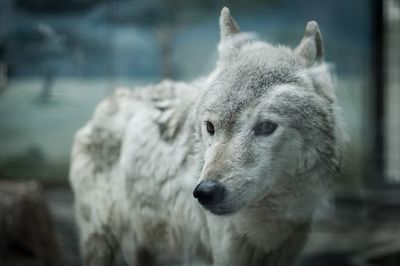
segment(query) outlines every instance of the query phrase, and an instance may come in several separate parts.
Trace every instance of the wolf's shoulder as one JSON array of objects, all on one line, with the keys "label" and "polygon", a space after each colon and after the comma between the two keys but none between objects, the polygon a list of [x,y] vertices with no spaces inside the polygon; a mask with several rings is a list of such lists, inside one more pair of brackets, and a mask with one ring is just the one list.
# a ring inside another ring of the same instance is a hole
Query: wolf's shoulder
[{"label": "wolf's shoulder", "polygon": [[204,85],[204,79],[199,79],[189,83],[185,82],[180,82],[169,80],[164,80],[157,84],[143,87],[132,90],[130,96],[135,103],[140,102],[141,112],[143,109],[143,104],[146,111],[146,117],[150,118],[154,124],[158,125],[160,136],[165,140],[172,140],[181,129],[192,109]]},{"label": "wolf's shoulder", "polygon": [[[106,174],[113,169],[120,158],[122,145],[127,133],[132,134],[139,134],[140,131],[150,139],[161,139],[172,142],[175,137],[181,132],[193,105],[198,95],[202,85],[202,81],[197,81],[189,83],[165,80],[157,84],[139,87],[131,89],[127,88],[117,88],[111,95],[107,97],[98,104],[91,119],[75,134],[72,152],[72,166],[76,165],[79,168],[88,167],[89,165],[80,165],[84,162],[89,162],[92,173],[91,175]],[[136,133],[132,131],[131,121],[143,121],[135,126]],[[150,126],[152,129],[157,128],[157,130],[149,130]]]}]

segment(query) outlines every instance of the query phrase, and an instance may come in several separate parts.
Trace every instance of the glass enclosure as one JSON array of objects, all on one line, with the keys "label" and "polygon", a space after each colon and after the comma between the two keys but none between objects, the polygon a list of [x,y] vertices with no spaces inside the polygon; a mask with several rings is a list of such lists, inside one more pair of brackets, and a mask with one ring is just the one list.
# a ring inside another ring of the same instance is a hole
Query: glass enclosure
[{"label": "glass enclosure", "polygon": [[[91,118],[96,104],[118,87],[132,88],[169,79],[189,81],[209,73],[215,66],[219,36],[218,19],[221,7],[228,6],[243,31],[255,32],[259,38],[275,44],[284,44],[294,48],[301,40],[307,20],[318,21],[323,37],[326,59],[334,74],[334,81],[349,140],[346,156],[346,166],[337,179],[336,192],[328,212],[320,214],[300,265],[359,265],[354,262],[354,256],[361,260],[371,259],[362,253],[368,232],[384,228],[381,235],[383,243],[390,232],[399,235],[400,231],[389,222],[398,221],[399,197],[397,185],[400,181],[400,144],[399,140],[400,68],[399,46],[400,30],[400,2],[396,0],[372,1],[359,0],[313,1],[268,0],[233,1],[167,0],[1,0],[0,5],[0,181],[17,181],[36,180],[43,186],[63,255],[68,265],[80,265],[77,235],[74,223],[73,196],[68,183],[69,160],[74,133]],[[392,252],[399,258],[400,248]],[[349,237],[342,235],[347,229]]]}]

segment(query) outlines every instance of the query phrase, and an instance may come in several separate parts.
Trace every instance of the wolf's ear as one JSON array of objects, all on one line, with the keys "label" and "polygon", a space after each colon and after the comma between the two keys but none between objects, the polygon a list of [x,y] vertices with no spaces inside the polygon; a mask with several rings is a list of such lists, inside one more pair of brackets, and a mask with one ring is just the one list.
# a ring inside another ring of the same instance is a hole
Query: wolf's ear
[{"label": "wolf's ear", "polygon": [[315,21],[311,21],[307,23],[305,34],[299,46],[295,48],[295,53],[299,56],[304,59],[307,66],[311,66],[316,63],[321,63],[324,59],[324,51],[323,47],[322,38],[318,25]]},{"label": "wolf's ear", "polygon": [[227,7],[223,7],[221,11],[220,20],[220,32],[221,42],[233,35],[238,33],[241,31],[240,30],[237,24],[230,14],[230,12],[228,8]]}]

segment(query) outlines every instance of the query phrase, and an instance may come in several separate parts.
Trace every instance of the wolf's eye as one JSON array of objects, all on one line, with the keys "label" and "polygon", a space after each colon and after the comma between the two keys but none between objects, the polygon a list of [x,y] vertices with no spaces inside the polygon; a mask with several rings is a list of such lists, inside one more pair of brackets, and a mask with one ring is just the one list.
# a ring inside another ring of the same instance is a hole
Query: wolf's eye
[{"label": "wolf's eye", "polygon": [[206,127],[207,131],[210,135],[214,135],[215,131],[214,126],[210,121],[206,121]]},{"label": "wolf's eye", "polygon": [[254,134],[257,136],[262,135],[264,136],[267,136],[273,133],[276,129],[278,125],[276,123],[269,121],[263,121],[258,123],[253,127]]}]

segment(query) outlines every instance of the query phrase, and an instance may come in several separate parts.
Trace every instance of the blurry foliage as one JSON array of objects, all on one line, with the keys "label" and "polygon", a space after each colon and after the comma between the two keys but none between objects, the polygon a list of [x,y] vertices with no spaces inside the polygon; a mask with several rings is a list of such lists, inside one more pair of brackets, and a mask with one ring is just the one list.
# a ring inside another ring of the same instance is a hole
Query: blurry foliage
[{"label": "blurry foliage", "polygon": [[244,11],[257,9],[257,7],[262,5],[264,7],[277,2],[277,0],[261,1],[262,0],[236,1],[194,0],[140,0],[136,1],[104,1],[104,3],[100,9],[97,16],[101,19],[104,19],[113,23],[132,23],[145,26],[155,26],[175,24],[202,19],[211,10],[219,10],[225,5],[238,10]]},{"label": "blurry foliage", "polygon": [[[0,3],[0,10],[3,9],[3,24],[0,20],[0,48],[3,52],[3,57],[0,50],[0,63],[7,62],[9,76],[45,76],[50,68],[58,75],[91,76],[103,76],[112,77],[116,75],[169,77],[176,78],[180,76],[173,58],[177,50],[176,39],[193,38],[187,31],[198,29],[199,22],[206,22],[213,18],[213,29],[217,29],[218,14],[222,6],[228,6],[239,21],[244,17],[243,29],[249,29],[259,32],[261,37],[268,32],[269,41],[277,40],[290,45],[294,36],[303,30],[303,23],[309,19],[316,19],[323,28],[327,54],[326,58],[337,63],[339,73],[364,72],[363,65],[359,58],[368,61],[368,32],[362,29],[368,28],[368,5],[356,0],[351,6],[345,0],[317,3],[312,0],[293,1],[287,0],[252,0],[246,1],[206,0],[39,0],[8,0]],[[208,34],[202,42],[209,42],[215,35]],[[337,21],[336,14],[340,11],[341,19]],[[266,27],[254,28],[264,22]],[[11,8],[5,2],[10,2],[15,9]]]},{"label": "blurry foliage", "polygon": [[219,9],[223,6],[228,6],[240,11],[252,10],[280,2],[277,0],[250,0],[246,1],[232,0],[229,1],[201,0],[134,0],[136,1],[129,0],[15,0],[15,6],[20,9],[33,13],[69,13],[89,10],[104,4],[105,8],[112,17],[112,20],[123,22],[134,22],[142,24],[153,25],[161,23],[172,23],[177,21],[181,18],[180,14],[193,19],[193,15],[200,17],[202,16],[201,11],[207,11],[215,9]]},{"label": "blurry foliage", "polygon": [[[318,21],[323,31],[328,61],[335,62],[339,78],[345,81],[340,87],[341,97],[349,126],[353,130],[346,169],[339,178],[341,183],[356,184],[362,174],[365,149],[364,129],[361,120],[366,119],[361,111],[365,108],[365,94],[369,89],[363,82],[352,84],[349,80],[364,80],[368,78],[370,13],[366,2],[356,0],[350,3],[344,0],[326,2],[278,0],[137,0],[9,0],[0,2],[0,79],[0,97],[12,92],[7,101],[13,101],[32,93],[37,106],[26,109],[26,102],[3,109],[4,120],[25,121],[17,133],[12,124],[2,123],[3,142],[32,139],[24,144],[25,152],[9,150],[10,158],[0,161],[0,178],[44,178],[67,177],[67,163],[54,163],[47,159],[56,160],[44,143],[60,139],[67,139],[90,115],[101,94],[91,95],[106,83],[103,79],[89,85],[81,81],[91,78],[105,78],[112,81],[121,77],[148,82],[164,77],[184,79],[196,75],[217,42],[219,11],[224,6],[228,6],[244,30],[249,29],[254,30],[271,42],[278,41],[291,44],[300,37],[305,21],[312,18]],[[39,107],[49,106],[60,121],[67,121],[62,131],[57,132],[46,127],[52,117],[44,112],[35,114]],[[40,78],[39,82],[29,82],[16,86],[9,82],[6,93],[1,88],[5,86],[1,79],[1,68],[11,78]],[[69,140],[53,149],[65,154],[69,153]],[[44,133],[31,134],[36,129],[51,132],[46,135],[46,141],[41,142]],[[69,101],[64,106],[55,101],[60,95]],[[64,77],[70,75],[72,79],[83,78],[77,83],[69,83]],[[71,109],[81,110],[73,116],[68,116]],[[62,108],[73,102],[74,108]],[[41,149],[28,146],[37,144]],[[85,98],[81,94],[82,90],[86,91]],[[15,115],[13,120],[9,118],[11,114]],[[343,99],[351,100],[343,103]]]},{"label": "blurry foliage", "polygon": [[81,11],[92,7],[97,4],[106,1],[104,0],[16,0],[16,6],[24,10],[37,13],[48,13],[46,12],[59,13],[72,12]]}]

